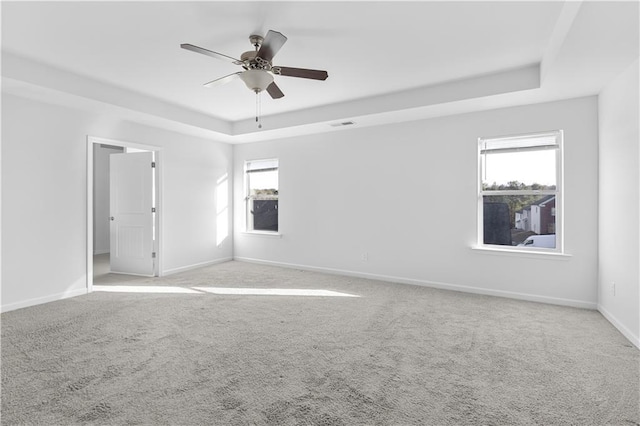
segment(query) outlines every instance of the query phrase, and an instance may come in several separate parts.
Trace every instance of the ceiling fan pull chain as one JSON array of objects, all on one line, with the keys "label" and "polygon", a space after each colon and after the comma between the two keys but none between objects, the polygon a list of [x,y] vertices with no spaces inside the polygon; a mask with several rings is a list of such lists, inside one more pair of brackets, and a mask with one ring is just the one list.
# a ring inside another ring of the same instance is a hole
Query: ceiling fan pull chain
[{"label": "ceiling fan pull chain", "polygon": [[258,127],[260,130],[262,127],[261,120],[262,116],[261,105],[261,93],[263,92],[259,92],[258,95],[258,107],[259,115],[258,113],[259,118],[259,122]]},{"label": "ceiling fan pull chain", "polygon": [[262,129],[261,118],[261,103],[260,92],[256,90],[256,121],[258,129]]}]

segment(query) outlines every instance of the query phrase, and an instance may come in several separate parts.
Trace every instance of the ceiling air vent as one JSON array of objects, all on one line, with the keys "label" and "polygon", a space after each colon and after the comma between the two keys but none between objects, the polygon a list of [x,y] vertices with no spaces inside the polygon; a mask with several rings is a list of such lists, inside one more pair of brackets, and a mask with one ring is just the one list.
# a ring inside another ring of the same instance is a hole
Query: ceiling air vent
[{"label": "ceiling air vent", "polygon": [[330,126],[335,127],[347,126],[355,124],[353,121],[343,121],[345,122],[331,123]]}]

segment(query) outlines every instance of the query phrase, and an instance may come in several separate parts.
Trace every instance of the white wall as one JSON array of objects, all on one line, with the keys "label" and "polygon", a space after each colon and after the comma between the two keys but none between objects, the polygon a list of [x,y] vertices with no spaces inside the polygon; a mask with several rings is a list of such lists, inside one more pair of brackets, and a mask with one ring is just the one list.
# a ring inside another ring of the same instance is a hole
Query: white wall
[{"label": "white wall", "polygon": [[640,204],[639,100],[639,65],[637,61],[607,86],[599,96],[599,185],[600,197],[599,220],[599,310],[622,332],[640,348],[640,297],[639,293],[640,279],[640,230],[639,226]]},{"label": "white wall", "polygon": [[93,166],[94,178],[94,201],[94,229],[93,233],[94,245],[94,254],[110,253],[110,223],[109,219],[110,215],[110,155],[114,153],[121,153],[125,150],[121,147],[115,147],[99,144],[94,144],[94,162]]},{"label": "white wall", "polygon": [[218,179],[230,172],[232,151],[229,145],[196,138],[76,110],[17,97],[2,93],[2,310],[7,310],[86,292],[87,254],[86,181],[87,135],[126,141],[162,147],[164,196],[163,227],[163,273],[171,272],[196,265],[232,257],[233,248],[231,238],[227,238],[218,245],[216,235],[216,188]]},{"label": "white wall", "polygon": [[[276,141],[234,146],[235,257],[396,280],[556,303],[595,308],[597,299],[597,164],[597,97],[589,97],[558,102],[496,110],[393,125],[348,130]],[[520,255],[494,254],[469,248],[476,242],[477,193],[477,138],[552,130],[565,130],[565,229],[566,251],[571,257],[524,257]],[[281,239],[243,234],[243,161],[258,158],[279,158],[280,182],[279,206]],[[361,260],[362,253],[367,253],[368,261]]]}]

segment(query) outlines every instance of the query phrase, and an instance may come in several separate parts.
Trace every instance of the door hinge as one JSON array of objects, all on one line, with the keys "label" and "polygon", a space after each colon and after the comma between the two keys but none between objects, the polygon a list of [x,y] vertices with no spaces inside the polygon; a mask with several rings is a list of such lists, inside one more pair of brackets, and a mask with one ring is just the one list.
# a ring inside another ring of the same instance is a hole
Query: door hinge
[{"label": "door hinge", "polygon": [[154,207],[152,207],[151,210],[152,213],[155,213],[156,212],[156,208]]},{"label": "door hinge", "polygon": [[152,162],[151,165],[152,168],[155,168],[156,167],[156,163],[154,162]]},{"label": "door hinge", "polygon": [[156,258],[156,252],[152,252],[152,256],[150,257],[155,258]]}]

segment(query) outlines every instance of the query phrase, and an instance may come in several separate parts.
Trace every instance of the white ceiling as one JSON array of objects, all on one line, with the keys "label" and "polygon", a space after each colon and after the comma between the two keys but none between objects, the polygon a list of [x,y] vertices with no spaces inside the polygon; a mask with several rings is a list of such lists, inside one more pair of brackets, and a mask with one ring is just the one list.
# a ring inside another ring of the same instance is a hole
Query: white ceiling
[{"label": "white ceiling", "polygon": [[[140,121],[232,142],[256,140],[328,130],[326,123],[350,119],[367,125],[470,110],[596,94],[608,80],[638,58],[638,2],[615,3],[605,2],[439,2],[2,2],[3,89],[10,93],[35,96],[69,104],[98,102]],[[255,95],[239,80],[207,90],[202,84],[242,69],[236,65],[181,49],[180,43],[190,43],[235,57],[252,48],[247,37],[253,33],[265,34],[268,29],[280,31],[289,38],[274,60],[277,65],[328,70],[326,82],[275,76],[286,97],[274,101],[266,94],[261,98],[265,129],[258,132],[254,125]],[[486,76],[497,75],[488,83]]]}]

